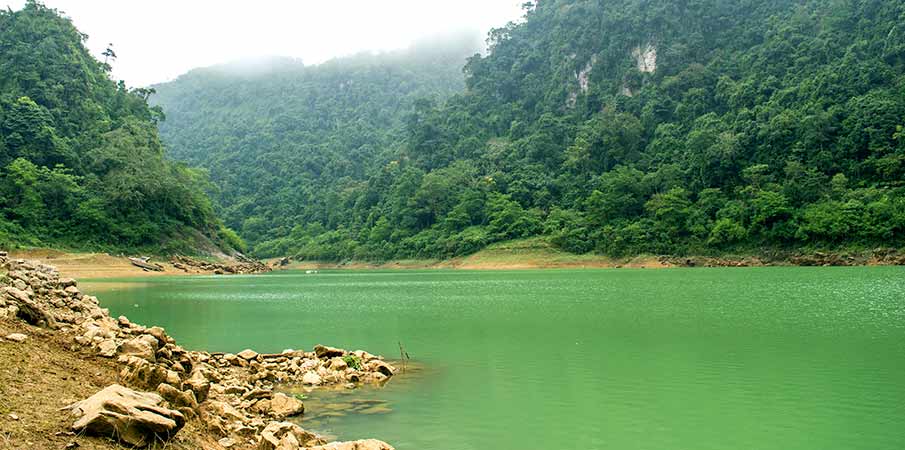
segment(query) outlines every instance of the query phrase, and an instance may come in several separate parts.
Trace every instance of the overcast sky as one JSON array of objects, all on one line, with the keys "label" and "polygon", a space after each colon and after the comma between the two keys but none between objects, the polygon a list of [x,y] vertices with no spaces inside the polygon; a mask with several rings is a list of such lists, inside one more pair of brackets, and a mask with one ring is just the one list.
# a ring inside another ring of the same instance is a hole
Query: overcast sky
[{"label": "overcast sky", "polygon": [[[368,50],[376,51],[403,48],[418,38],[453,31],[472,29],[484,35],[492,28],[501,26],[521,16],[520,0],[261,0],[44,0],[43,4],[64,12],[82,32],[89,35],[88,46],[96,58],[110,42],[118,56],[114,64],[114,78],[125,80],[129,86],[143,86],[171,79],[191,69],[244,58],[266,56],[288,56],[300,58],[307,64],[316,64],[331,58]],[[20,9],[26,0],[0,0],[2,8]]]}]

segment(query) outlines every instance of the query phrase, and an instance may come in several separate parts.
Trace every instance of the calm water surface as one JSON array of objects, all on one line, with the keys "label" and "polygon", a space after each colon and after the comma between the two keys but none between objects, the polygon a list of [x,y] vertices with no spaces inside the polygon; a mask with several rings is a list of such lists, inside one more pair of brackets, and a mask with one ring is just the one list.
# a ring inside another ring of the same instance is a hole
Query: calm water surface
[{"label": "calm water surface", "polygon": [[[628,449],[905,449],[905,268],[756,268],[746,269],[329,272],[312,275],[292,271],[261,276],[152,278],[133,288],[97,289],[102,305],[137,322],[162,325],[187,348],[235,352],[250,347],[266,353],[324,343],[396,357],[402,341],[416,366],[381,389],[360,389],[351,394],[312,394],[305,426],[344,439],[379,437],[401,450]],[[367,413],[341,414],[350,403],[365,401]]]}]

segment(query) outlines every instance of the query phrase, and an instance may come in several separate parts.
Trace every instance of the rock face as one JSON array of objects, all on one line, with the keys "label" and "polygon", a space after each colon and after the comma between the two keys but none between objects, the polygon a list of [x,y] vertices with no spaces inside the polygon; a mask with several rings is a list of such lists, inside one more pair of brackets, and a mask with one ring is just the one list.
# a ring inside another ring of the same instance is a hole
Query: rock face
[{"label": "rock face", "polygon": [[163,398],[155,394],[138,392],[115,384],[100,391],[87,399],[76,403],[68,407],[77,418],[72,427],[73,431],[116,438],[132,446],[145,446],[153,442],[166,441],[183,427],[185,420],[184,416],[179,412],[162,407]]}]

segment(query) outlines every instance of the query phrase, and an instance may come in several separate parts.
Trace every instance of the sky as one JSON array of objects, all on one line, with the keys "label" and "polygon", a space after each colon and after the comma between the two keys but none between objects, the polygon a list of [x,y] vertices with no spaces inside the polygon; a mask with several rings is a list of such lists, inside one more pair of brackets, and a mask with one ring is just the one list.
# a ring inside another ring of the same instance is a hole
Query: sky
[{"label": "sky", "polygon": [[[128,86],[139,87],[170,80],[193,68],[250,58],[281,56],[300,58],[307,64],[317,64],[329,59],[365,51],[384,51],[405,48],[414,41],[435,35],[467,30],[485,35],[491,29],[521,18],[521,0],[186,0],[42,0],[46,6],[60,10],[84,33],[90,35],[86,45],[97,58],[111,42],[118,58],[113,63],[113,78],[125,80]],[[26,0],[0,0],[0,8],[20,9]]]}]

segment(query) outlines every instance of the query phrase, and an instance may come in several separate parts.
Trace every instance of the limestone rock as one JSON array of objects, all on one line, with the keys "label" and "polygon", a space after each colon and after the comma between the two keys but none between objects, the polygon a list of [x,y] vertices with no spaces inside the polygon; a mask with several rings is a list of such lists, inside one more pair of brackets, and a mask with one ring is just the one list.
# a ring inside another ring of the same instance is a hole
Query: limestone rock
[{"label": "limestone rock", "polygon": [[194,409],[198,407],[194,394],[191,390],[181,391],[171,385],[163,383],[158,386],[157,391],[162,397],[175,407],[184,407]]},{"label": "limestone rock", "polygon": [[237,356],[248,361],[255,359],[258,355],[258,353],[252,350],[248,349],[238,352]]},{"label": "limestone rock", "polygon": [[281,393],[276,393],[270,401],[270,415],[278,419],[282,419],[299,415],[304,413],[305,408],[303,403],[294,397],[291,397]]},{"label": "limestone rock", "polygon": [[102,341],[98,346],[98,355],[102,357],[111,358],[115,356],[117,351],[118,345],[113,339]]},{"label": "limestone rock", "polygon": [[27,340],[27,336],[23,334],[19,333],[14,333],[7,335],[5,338],[6,340],[18,343],[22,343],[26,341]]},{"label": "limestone rock", "polygon": [[395,368],[391,366],[383,361],[375,359],[367,363],[367,367],[369,371],[375,372],[379,372],[387,377],[393,376],[395,372]]},{"label": "limestone rock", "polygon": [[340,357],[345,355],[346,351],[341,349],[320,345],[316,345],[314,348],[315,353],[317,358],[327,358]]},{"label": "limestone rock", "polygon": [[308,371],[310,372],[305,373],[302,379],[303,384],[310,385],[319,385],[322,383],[322,379],[320,375],[312,371]]},{"label": "limestone rock", "polygon": [[206,379],[200,370],[196,370],[189,379],[185,380],[182,386],[183,390],[188,389],[192,391],[199,402],[204,402],[208,397],[211,386],[210,382]]},{"label": "limestone rock", "polygon": [[156,394],[139,392],[114,384],[86,399],[69,406],[74,415],[78,418],[72,426],[73,431],[105,436],[114,437],[132,446],[145,446],[153,442],[167,440],[178,432],[186,422],[182,413],[159,406],[164,400]]},{"label": "limestone rock", "polygon": [[245,420],[245,415],[240,412],[232,406],[227,403],[220,401],[212,401],[214,400],[205,402],[202,406],[202,410],[211,415],[223,418],[229,421],[241,421]]},{"label": "limestone rock", "polygon": [[157,339],[150,335],[142,335],[122,343],[119,350],[121,354],[135,356],[152,362],[156,361]]},{"label": "limestone rock", "polygon": [[311,447],[307,447],[306,450],[395,450],[395,448],[386,443],[375,439],[370,439],[366,440],[362,440],[349,442],[336,442],[328,444]]},{"label": "limestone rock", "polygon": [[264,429],[261,434],[261,441],[258,448],[260,450],[274,450],[279,448],[285,436],[291,434],[294,438],[296,442],[296,449],[298,446],[307,447],[317,445],[321,445],[326,442],[313,433],[304,430],[297,425],[289,422],[270,422]]}]

